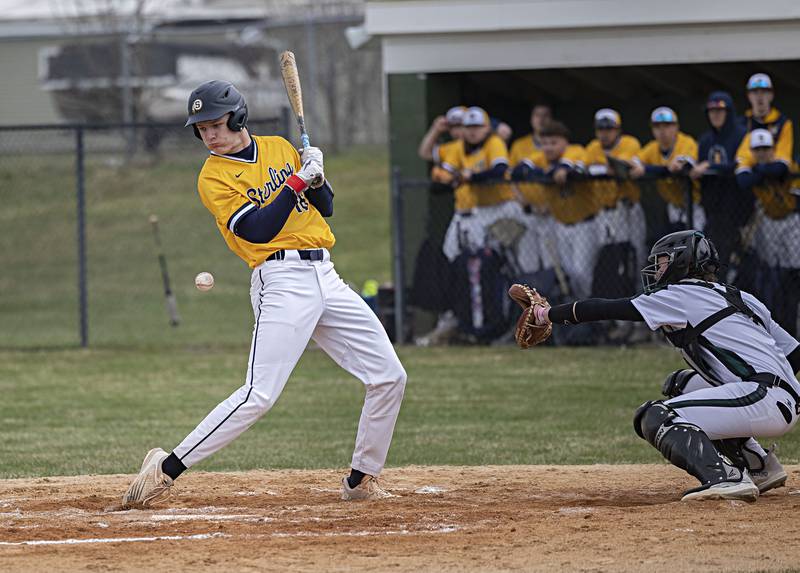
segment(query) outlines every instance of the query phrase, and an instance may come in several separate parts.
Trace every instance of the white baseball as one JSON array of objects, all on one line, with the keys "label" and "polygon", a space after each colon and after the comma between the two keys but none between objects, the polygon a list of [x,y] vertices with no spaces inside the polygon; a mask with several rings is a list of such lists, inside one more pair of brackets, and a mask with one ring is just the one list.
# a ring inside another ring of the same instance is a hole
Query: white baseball
[{"label": "white baseball", "polygon": [[211,289],[214,285],[214,278],[212,274],[208,272],[200,272],[195,278],[195,284],[198,289],[202,291],[206,291]]}]

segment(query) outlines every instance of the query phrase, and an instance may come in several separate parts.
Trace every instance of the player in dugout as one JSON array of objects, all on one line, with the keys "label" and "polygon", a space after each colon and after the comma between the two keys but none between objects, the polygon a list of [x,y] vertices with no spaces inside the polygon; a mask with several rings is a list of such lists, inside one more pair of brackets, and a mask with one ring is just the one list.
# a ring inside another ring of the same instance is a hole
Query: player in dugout
[{"label": "player in dugout", "polygon": [[455,192],[455,213],[446,234],[444,245],[444,253],[451,262],[465,249],[476,249],[487,245],[487,228],[500,218],[509,218],[521,221],[523,214],[521,206],[515,201],[505,177],[509,162],[507,148],[500,136],[493,132],[489,115],[481,107],[469,107],[463,119],[464,137],[453,166],[458,171],[460,183]]},{"label": "player in dugout", "polygon": [[746,223],[753,210],[753,197],[751,193],[740,190],[734,181],[734,172],[736,165],[736,154],[740,144],[747,131],[741,118],[737,115],[731,95],[724,91],[715,91],[710,94],[705,104],[704,109],[709,126],[709,130],[702,134],[698,142],[698,162],[691,170],[690,177],[700,182],[701,188],[701,202],[707,217],[706,233],[715,243],[721,260],[725,263],[731,260],[731,255],[740,250],[739,240],[741,227]]},{"label": "player in dugout", "polygon": [[[774,88],[771,78],[767,74],[757,73],[749,78],[747,84],[747,97],[751,108],[745,112],[748,132],[758,129],[765,129],[772,134],[774,141],[774,152],[776,160],[791,165],[793,153],[793,125],[791,120],[772,105],[774,98]],[[737,156],[746,155],[751,147],[748,134],[742,141],[737,152]]]},{"label": "player in dugout", "polygon": [[757,215],[754,245],[757,255],[770,270],[769,276],[773,281],[772,289],[780,289],[780,296],[775,296],[773,311],[778,322],[793,335],[797,335],[798,305],[800,301],[800,225],[800,191],[795,188],[795,183],[789,176],[789,165],[778,158],[772,133],[765,129],[756,129],[748,134],[749,149],[737,156],[736,179],[742,189],[751,190],[757,199]]},{"label": "player in dugout", "polygon": [[597,214],[597,228],[599,241],[602,245],[621,242],[629,242],[636,251],[637,264],[643,264],[646,257],[645,246],[645,215],[640,203],[641,192],[638,185],[629,179],[630,170],[633,166],[633,160],[642,148],[638,139],[622,132],[622,122],[620,114],[615,110],[607,108],[601,108],[594,115],[595,138],[586,147],[586,169],[590,176],[609,175],[618,179],[597,179],[592,183],[602,210]]},{"label": "player in dugout", "polygon": [[594,265],[598,249],[595,220],[599,207],[594,191],[585,178],[585,149],[580,145],[570,143],[570,131],[562,122],[554,120],[547,123],[541,132],[542,147],[546,164],[543,170],[545,174],[552,178],[553,183],[545,186],[545,198],[549,211],[553,214],[558,261],[569,278],[570,287],[574,296],[581,297],[590,295]]},{"label": "player in dugout", "polygon": [[691,169],[697,163],[698,147],[696,141],[689,135],[680,131],[678,116],[674,110],[664,105],[653,110],[650,121],[654,139],[645,145],[638,156],[634,160],[631,176],[636,179],[646,175],[663,178],[656,183],[659,194],[666,203],[667,229],[651,229],[657,236],[673,230],[686,229],[688,224],[687,201],[687,185],[691,185],[693,208],[693,227],[701,231],[705,225],[705,214],[699,203],[700,197],[699,190],[687,177]]}]

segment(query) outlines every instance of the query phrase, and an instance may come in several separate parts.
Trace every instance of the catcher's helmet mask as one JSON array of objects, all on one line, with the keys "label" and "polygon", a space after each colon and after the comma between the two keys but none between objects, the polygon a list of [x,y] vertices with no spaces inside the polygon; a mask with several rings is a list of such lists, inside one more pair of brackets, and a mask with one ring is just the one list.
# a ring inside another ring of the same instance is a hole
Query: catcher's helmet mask
[{"label": "catcher's helmet mask", "polygon": [[648,264],[641,271],[644,292],[648,293],[669,284],[674,283],[686,278],[706,278],[709,274],[716,275],[721,266],[716,248],[713,244],[702,232],[695,230],[687,230],[669,234],[656,241],[648,257]]},{"label": "catcher's helmet mask", "polygon": [[248,115],[247,105],[244,97],[235,87],[232,83],[220,80],[213,80],[204,83],[197,87],[191,94],[188,100],[188,118],[184,127],[192,126],[196,137],[202,139],[196,124],[201,122],[215,120],[228,115],[227,126],[231,131],[240,131],[246,126]]}]

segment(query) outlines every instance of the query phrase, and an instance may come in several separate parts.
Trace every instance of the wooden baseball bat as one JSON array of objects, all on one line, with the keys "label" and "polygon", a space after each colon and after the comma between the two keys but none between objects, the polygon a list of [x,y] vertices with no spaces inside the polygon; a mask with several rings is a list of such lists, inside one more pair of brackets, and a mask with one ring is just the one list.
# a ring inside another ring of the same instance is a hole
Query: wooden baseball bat
[{"label": "wooden baseball bat", "polygon": [[170,278],[168,272],[166,259],[162,247],[158,224],[158,217],[153,213],[149,219],[152,227],[162,278],[167,309],[170,320],[170,324],[174,327],[179,325],[180,319],[177,309],[177,305],[175,296],[171,289]]},{"label": "wooden baseball bat", "polygon": [[285,51],[280,54],[280,66],[282,78],[285,86],[290,104],[296,118],[300,132],[301,144],[304,149],[310,147],[310,141],[305,127],[303,105],[301,86],[297,67],[294,54],[290,51]]}]

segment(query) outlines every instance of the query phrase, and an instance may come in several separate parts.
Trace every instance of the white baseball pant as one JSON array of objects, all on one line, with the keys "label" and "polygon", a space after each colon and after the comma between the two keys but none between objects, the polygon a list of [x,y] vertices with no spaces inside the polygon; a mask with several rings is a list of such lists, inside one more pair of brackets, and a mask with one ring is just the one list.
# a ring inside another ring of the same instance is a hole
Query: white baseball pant
[{"label": "white baseball pant", "polygon": [[[691,378],[682,395],[665,401],[680,417],[672,421],[685,421],[700,428],[713,440],[733,438],[744,438],[752,436],[769,437],[778,437],[790,431],[798,419],[797,415],[793,415],[791,421],[787,421],[778,406],[780,401],[790,413],[795,413],[795,403],[791,395],[781,388],[767,388],[754,382],[734,382],[712,387],[697,374]],[[763,449],[754,439],[750,439],[747,445],[761,455],[766,455]]]},{"label": "white baseball pant", "polygon": [[380,321],[359,295],[347,286],[337,273],[325,249],[323,261],[301,261],[297,252],[288,250],[283,260],[268,261],[253,270],[251,280],[251,298],[255,319],[255,323],[245,384],[214,409],[173,451],[187,468],[200,462],[232,441],[264,415],[276,402],[301,355],[312,338],[336,363],[362,381],[367,390],[359,423],[351,467],[367,474],[378,476],[384,465],[405,388],[406,374]]}]

